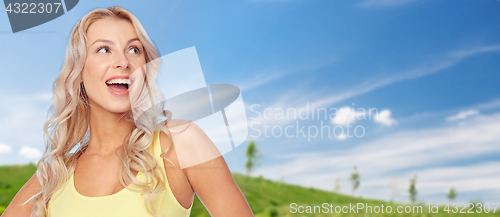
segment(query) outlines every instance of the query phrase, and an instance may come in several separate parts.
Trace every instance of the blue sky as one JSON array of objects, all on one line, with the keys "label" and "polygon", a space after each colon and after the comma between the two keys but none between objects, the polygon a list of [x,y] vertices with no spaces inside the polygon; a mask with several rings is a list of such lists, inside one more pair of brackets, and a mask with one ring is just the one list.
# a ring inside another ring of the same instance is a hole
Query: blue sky
[{"label": "blue sky", "polygon": [[[61,67],[70,30],[82,16],[97,7],[122,6],[136,15],[163,55],[195,45],[207,83],[234,84],[241,88],[250,128],[247,141],[255,140],[263,155],[260,166],[253,174],[300,185],[332,190],[336,179],[340,179],[340,193],[351,194],[348,176],[356,164],[361,176],[361,186],[355,194],[373,198],[390,199],[388,182],[399,179],[397,201],[407,202],[409,179],[417,174],[418,201],[427,202],[446,202],[445,193],[453,186],[459,191],[457,201],[464,202],[478,198],[486,202],[498,202],[500,198],[500,95],[500,60],[500,2],[495,0],[365,0],[343,1],[267,0],[235,1],[159,1],[148,3],[109,1],[80,1],[74,9],[61,17],[23,32],[12,34],[6,13],[0,13],[0,39],[4,51],[0,55],[2,65],[0,85],[0,164],[17,164],[36,160],[43,147],[42,128],[51,97],[51,86]],[[263,129],[264,123],[279,130],[289,126],[320,127],[322,123],[333,128],[347,123],[365,129],[362,138],[318,137],[308,139],[300,136],[287,137],[282,135],[277,137],[254,136]],[[338,114],[368,115],[362,109],[376,108],[379,114],[368,120],[355,120],[341,117],[321,120],[303,120],[291,118],[284,120],[257,118],[266,108],[275,115],[282,109],[300,109],[313,104],[319,108],[342,110]],[[243,172],[245,144],[224,155],[232,171]]]}]

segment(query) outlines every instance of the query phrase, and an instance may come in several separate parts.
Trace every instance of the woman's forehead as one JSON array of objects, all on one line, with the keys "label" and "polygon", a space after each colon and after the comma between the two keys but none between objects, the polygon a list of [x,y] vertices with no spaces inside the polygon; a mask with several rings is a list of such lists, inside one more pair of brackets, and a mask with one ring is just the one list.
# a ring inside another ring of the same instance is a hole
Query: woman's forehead
[{"label": "woman's forehead", "polygon": [[138,37],[134,27],[129,21],[123,19],[109,18],[105,18],[96,21],[90,25],[87,31],[87,38],[89,43],[92,44],[97,40],[105,40],[120,44],[121,43],[127,43],[130,39]]}]

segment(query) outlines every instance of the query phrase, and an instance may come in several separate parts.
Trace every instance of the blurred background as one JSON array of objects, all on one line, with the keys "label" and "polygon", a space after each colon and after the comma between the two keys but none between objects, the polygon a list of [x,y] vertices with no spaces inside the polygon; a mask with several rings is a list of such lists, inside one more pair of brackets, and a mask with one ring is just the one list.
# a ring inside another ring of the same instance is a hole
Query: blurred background
[{"label": "blurred background", "polygon": [[[0,13],[1,68],[0,91],[0,165],[9,166],[37,162],[44,148],[42,129],[51,100],[51,88],[62,64],[69,34],[75,23],[88,12],[97,7],[121,6],[135,14],[163,55],[195,45],[207,84],[235,84],[241,89],[249,126],[247,141],[224,156],[233,173],[251,175],[255,183],[266,182],[273,189],[281,183],[322,192],[329,192],[339,197],[348,196],[400,203],[437,203],[478,201],[492,203],[500,203],[500,0],[364,0],[342,1],[315,0],[163,1],[132,2],[84,0],[63,16],[36,27],[13,34],[6,13]],[[244,190],[252,206],[271,212],[266,206],[283,205],[283,210],[289,210],[289,204],[295,202],[291,195],[274,200],[261,196],[249,196],[251,190]],[[312,195],[307,203],[318,205],[328,200]],[[11,193],[0,194],[4,201],[0,206],[8,205]],[[6,180],[6,173],[0,173],[0,180]]]}]

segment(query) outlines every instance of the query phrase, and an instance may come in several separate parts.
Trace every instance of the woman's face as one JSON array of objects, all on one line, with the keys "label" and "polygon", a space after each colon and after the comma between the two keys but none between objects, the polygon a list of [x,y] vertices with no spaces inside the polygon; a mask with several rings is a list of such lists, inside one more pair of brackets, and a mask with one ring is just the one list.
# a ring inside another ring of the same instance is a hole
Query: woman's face
[{"label": "woman's face", "polygon": [[[116,113],[122,113],[130,110],[131,106],[129,94],[131,85],[134,86],[134,77],[132,73],[146,64],[143,46],[138,37],[132,24],[128,21],[122,19],[108,18],[97,20],[90,25],[87,31],[87,54],[85,64],[82,73],[82,78],[90,106]],[[133,74],[142,74],[141,70]],[[138,86],[140,82],[135,84]]]}]

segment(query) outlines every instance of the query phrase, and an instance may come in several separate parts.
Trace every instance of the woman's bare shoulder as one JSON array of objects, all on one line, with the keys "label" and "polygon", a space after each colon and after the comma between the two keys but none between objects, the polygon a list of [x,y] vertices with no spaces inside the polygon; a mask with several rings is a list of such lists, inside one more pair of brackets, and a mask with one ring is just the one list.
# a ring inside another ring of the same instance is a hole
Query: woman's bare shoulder
[{"label": "woman's bare shoulder", "polygon": [[192,121],[179,119],[174,119],[168,122],[167,127],[169,128],[174,149],[181,168],[185,168],[199,164],[221,156],[221,154],[214,143],[199,125]]},{"label": "woman's bare shoulder", "polygon": [[179,119],[173,119],[169,121],[168,122],[165,126],[171,134],[169,135],[162,131],[160,133],[160,142],[162,150],[163,151],[167,150],[167,148],[172,149],[170,146],[172,145],[172,140],[175,138],[173,137],[177,138],[180,133],[184,134],[181,130],[185,132],[186,128],[191,124],[189,120]]},{"label": "woman's bare shoulder", "polygon": [[169,131],[174,132],[177,134],[181,133],[181,131],[183,132],[189,127],[193,124],[195,125],[195,123],[194,122],[190,120],[180,119],[172,119],[168,121],[165,126]]}]

